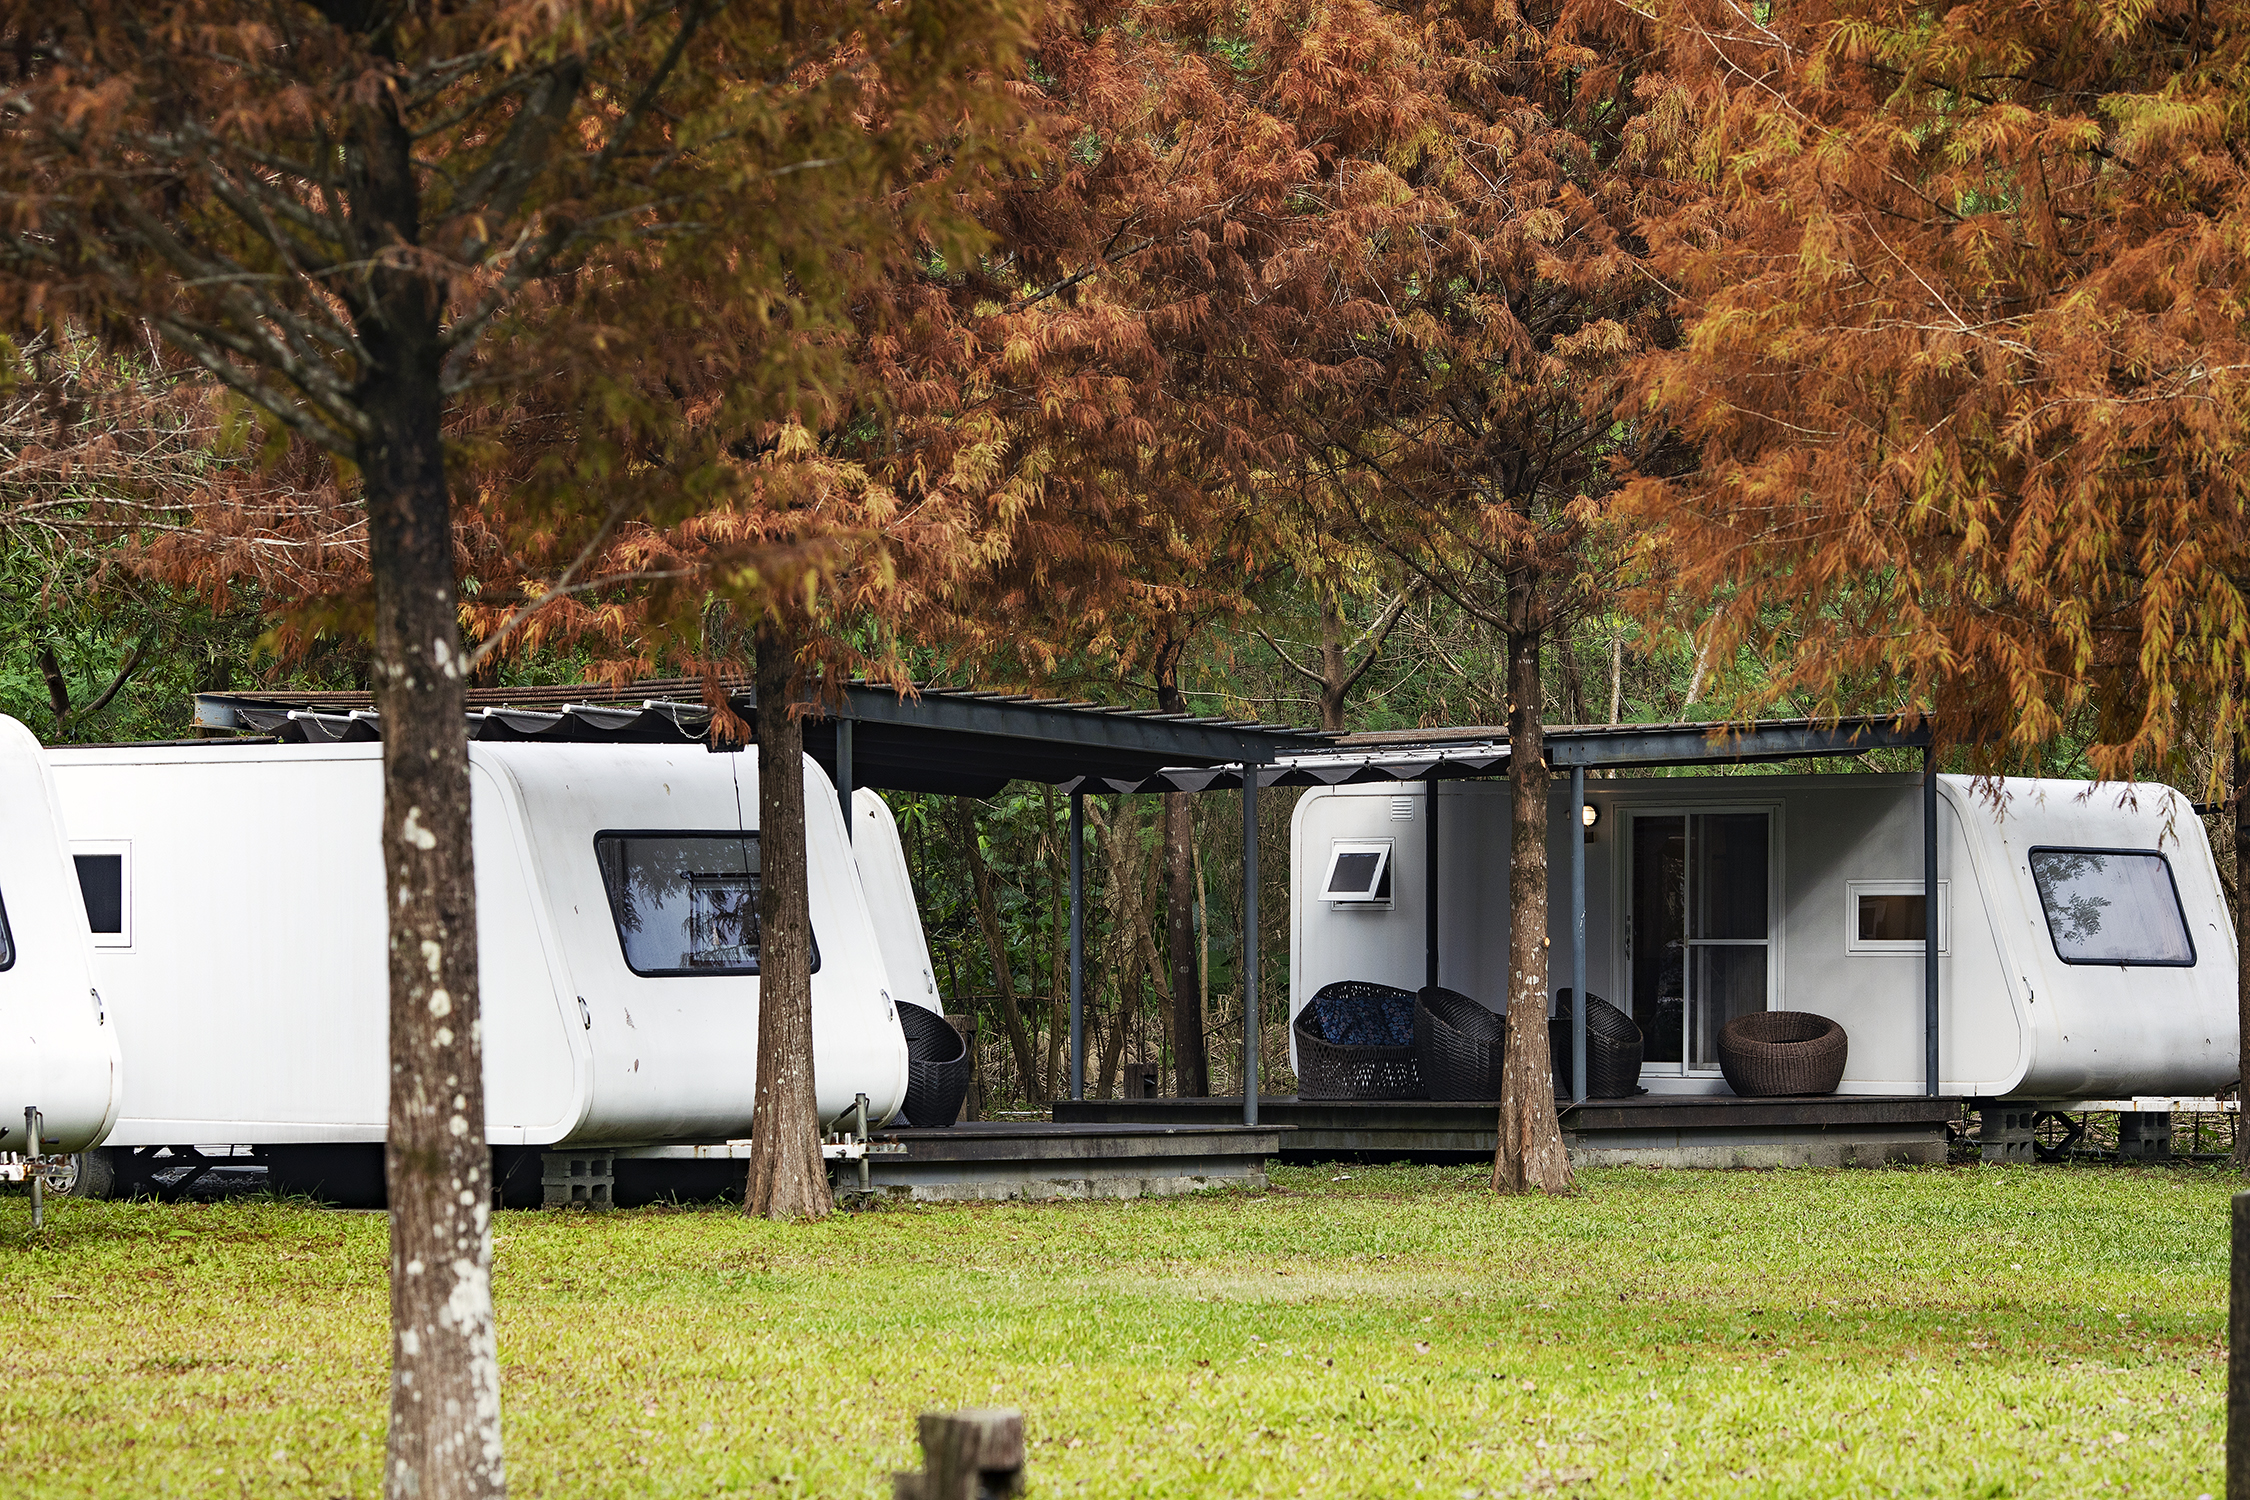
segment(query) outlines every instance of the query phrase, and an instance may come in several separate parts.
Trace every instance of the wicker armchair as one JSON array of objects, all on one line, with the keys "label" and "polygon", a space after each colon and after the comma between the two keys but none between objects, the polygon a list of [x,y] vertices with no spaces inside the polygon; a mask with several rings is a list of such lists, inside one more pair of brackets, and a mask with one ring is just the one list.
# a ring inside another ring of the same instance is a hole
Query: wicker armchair
[{"label": "wicker armchair", "polygon": [[1414,993],[1405,989],[1363,981],[1343,981],[1322,987],[1293,1019],[1300,1097],[1314,1099],[1409,1099],[1426,1097],[1413,1043]]},{"label": "wicker armchair", "polygon": [[1839,1086],[1848,1055],[1848,1036],[1834,1019],[1806,1012],[1764,1011],[1738,1016],[1723,1027],[1717,1047],[1721,1069],[1731,1090],[1744,1097],[1831,1094]]},{"label": "wicker armchair", "polygon": [[972,1061],[962,1037],[942,1016],[912,1004],[900,1003],[896,1008],[908,1047],[909,1065],[907,1093],[900,1124],[931,1128],[947,1127],[957,1121],[971,1081]]},{"label": "wicker armchair", "polygon": [[[1586,997],[1587,1067],[1587,1096],[1593,1098],[1622,1098],[1642,1092],[1638,1082],[1644,1053],[1644,1039],[1639,1027],[1629,1015],[1600,997],[1589,993]],[[1568,987],[1557,992],[1558,1014],[1549,1020],[1549,1034],[1554,1073],[1559,1093],[1569,1094],[1572,1082],[1571,1013],[1574,993]]]},{"label": "wicker armchair", "polygon": [[1464,994],[1440,987],[1419,991],[1414,1016],[1414,1049],[1420,1073],[1430,1098],[1448,1100],[1493,1100],[1499,1097],[1506,1033],[1505,1019]]}]

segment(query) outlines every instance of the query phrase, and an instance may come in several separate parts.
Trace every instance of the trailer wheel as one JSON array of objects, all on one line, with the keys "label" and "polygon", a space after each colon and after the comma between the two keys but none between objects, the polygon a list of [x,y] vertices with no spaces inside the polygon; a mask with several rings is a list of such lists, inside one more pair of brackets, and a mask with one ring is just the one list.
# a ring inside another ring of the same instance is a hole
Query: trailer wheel
[{"label": "trailer wheel", "polygon": [[48,1191],[52,1194],[83,1199],[106,1200],[117,1196],[118,1175],[113,1154],[105,1147],[74,1154],[67,1158],[68,1165],[64,1174],[48,1176]]}]

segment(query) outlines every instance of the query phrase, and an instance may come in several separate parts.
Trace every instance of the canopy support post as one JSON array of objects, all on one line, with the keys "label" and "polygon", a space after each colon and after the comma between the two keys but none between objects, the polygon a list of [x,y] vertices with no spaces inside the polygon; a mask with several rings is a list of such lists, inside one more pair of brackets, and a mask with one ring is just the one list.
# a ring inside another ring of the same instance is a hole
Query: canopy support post
[{"label": "canopy support post", "polygon": [[1438,782],[1434,775],[1424,780],[1427,823],[1425,843],[1425,986],[1434,990],[1440,983],[1439,868],[1438,835]]},{"label": "canopy support post", "polygon": [[1571,1039],[1572,1095],[1574,1102],[1583,1103],[1587,1097],[1587,1048],[1585,846],[1584,810],[1585,796],[1585,768],[1577,764],[1571,770],[1571,795],[1566,832],[1570,845],[1570,897],[1572,1002]]},{"label": "canopy support post", "polygon": [[1940,998],[1939,937],[1940,927],[1937,832],[1937,789],[1934,746],[1925,746],[1923,756],[1922,816],[1925,935],[1924,946],[1924,1002],[1926,1093],[1933,1098],[1940,1093],[1940,1065],[1939,1046]]},{"label": "canopy support post", "polygon": [[836,786],[848,844],[854,840],[853,801],[855,788],[853,762],[853,721],[847,717],[838,717],[835,722],[835,740]]},{"label": "canopy support post", "polygon": [[1083,918],[1083,855],[1084,793],[1075,788],[1069,794],[1068,860],[1069,870],[1069,987],[1069,1097],[1075,1101],[1084,1099],[1083,1036],[1084,925]]},{"label": "canopy support post", "polygon": [[1242,960],[1244,1019],[1243,1041],[1244,1125],[1258,1125],[1260,1039],[1258,996],[1258,867],[1257,764],[1245,761],[1242,772],[1243,860],[1242,871],[1243,897]]}]

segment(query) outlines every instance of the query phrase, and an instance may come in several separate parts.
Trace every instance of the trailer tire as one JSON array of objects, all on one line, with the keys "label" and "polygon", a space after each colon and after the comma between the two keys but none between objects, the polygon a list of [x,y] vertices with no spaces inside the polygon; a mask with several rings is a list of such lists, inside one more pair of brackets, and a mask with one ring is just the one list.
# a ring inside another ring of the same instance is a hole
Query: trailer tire
[{"label": "trailer tire", "polygon": [[117,1197],[119,1179],[114,1154],[105,1147],[73,1154],[69,1159],[71,1166],[68,1179],[49,1178],[48,1191],[57,1196],[94,1200],[105,1200]]}]

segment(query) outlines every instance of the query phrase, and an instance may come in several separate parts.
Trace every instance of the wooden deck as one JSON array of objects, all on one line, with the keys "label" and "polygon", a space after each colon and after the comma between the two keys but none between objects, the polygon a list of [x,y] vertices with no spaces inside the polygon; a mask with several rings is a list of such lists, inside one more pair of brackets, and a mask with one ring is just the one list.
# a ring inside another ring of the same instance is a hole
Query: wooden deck
[{"label": "wooden deck", "polygon": [[[1727,1095],[1648,1094],[1561,1106],[1574,1161],[1581,1164],[1698,1167],[1842,1166],[1944,1162],[1947,1125],[1959,1112],[1961,1100],[1920,1096],[1830,1096],[1750,1099]],[[1290,1127],[1279,1143],[1282,1161],[1461,1162],[1489,1159],[1497,1144],[1497,1101],[1309,1101],[1295,1096],[1260,1096],[1260,1124]],[[1187,1125],[1241,1120],[1243,1100],[1236,1098],[1063,1101],[1054,1106],[1057,1123]]]},{"label": "wooden deck", "polygon": [[[1238,1100],[1234,1117],[1178,1121],[970,1122],[943,1128],[875,1132],[868,1161],[871,1190],[880,1196],[926,1201],[1163,1196],[1221,1186],[1264,1187],[1267,1162],[1282,1155],[1286,1126],[1243,1127]],[[644,1202],[667,1196],[706,1197],[741,1194],[749,1146],[745,1143],[630,1149],[615,1152],[617,1201]],[[837,1172],[840,1191],[856,1187],[856,1167],[846,1163]]]}]

